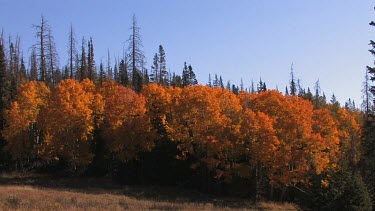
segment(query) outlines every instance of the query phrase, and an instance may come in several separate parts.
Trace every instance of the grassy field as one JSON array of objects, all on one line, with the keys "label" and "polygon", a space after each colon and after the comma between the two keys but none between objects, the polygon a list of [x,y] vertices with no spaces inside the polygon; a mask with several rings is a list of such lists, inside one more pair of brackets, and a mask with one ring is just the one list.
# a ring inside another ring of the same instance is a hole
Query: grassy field
[{"label": "grassy field", "polygon": [[220,199],[207,196],[197,192],[182,190],[175,188],[127,186],[120,186],[104,179],[83,179],[79,178],[75,179],[61,179],[39,176],[2,175],[0,178],[0,210],[298,210],[297,207],[291,204],[263,203],[255,204],[249,201],[234,199]]}]

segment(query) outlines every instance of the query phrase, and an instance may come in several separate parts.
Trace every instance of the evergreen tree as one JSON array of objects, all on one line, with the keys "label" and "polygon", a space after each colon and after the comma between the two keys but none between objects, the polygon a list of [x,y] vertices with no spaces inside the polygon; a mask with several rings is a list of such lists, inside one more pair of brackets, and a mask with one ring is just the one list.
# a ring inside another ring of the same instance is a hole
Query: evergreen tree
[{"label": "evergreen tree", "polygon": [[95,68],[94,51],[92,38],[90,36],[90,40],[88,42],[88,47],[87,64],[87,78],[88,78],[92,81],[96,80],[95,79],[95,72],[96,72]]},{"label": "evergreen tree", "polygon": [[213,81],[213,87],[218,87],[219,85],[219,80],[217,74],[215,74],[215,77]]},{"label": "evergreen tree", "polygon": [[9,38],[9,54],[8,73],[7,75],[10,82],[10,83],[7,88],[9,92],[10,102],[14,98],[16,94],[17,82],[17,77],[19,69],[18,58],[18,54],[16,50],[16,48],[11,40],[10,36]]},{"label": "evergreen tree", "polygon": [[226,88],[227,90],[231,90],[231,82],[229,81],[227,81]]},{"label": "evergreen tree", "polygon": [[297,92],[296,83],[294,77],[293,66],[293,62],[291,65],[291,69],[290,78],[291,76],[290,83],[290,94],[294,96],[294,94],[295,96]]},{"label": "evergreen tree", "polygon": [[370,91],[370,86],[369,82],[370,78],[369,77],[367,69],[365,72],[365,79],[362,85],[362,101],[363,99],[361,106],[362,110],[365,114],[366,116],[371,113],[373,112],[373,97]]},{"label": "evergreen tree", "polygon": [[168,73],[166,68],[166,64],[165,53],[164,49],[162,45],[159,45],[159,78],[160,84],[164,85],[165,87],[168,83]]},{"label": "evergreen tree", "polygon": [[29,66],[30,64],[29,69],[30,69],[29,76],[29,80],[34,81],[32,80],[37,80],[38,78],[38,73],[37,60],[37,56],[35,48],[32,48],[32,50],[29,61]]},{"label": "evergreen tree", "polygon": [[234,94],[238,95],[239,93],[239,89],[237,85],[236,87],[233,83],[231,90]]},{"label": "evergreen tree", "polygon": [[288,86],[286,86],[285,89],[285,94],[286,96],[289,95]]},{"label": "evergreen tree", "polygon": [[315,94],[313,100],[314,98],[314,107],[315,109],[319,109],[321,108],[320,105],[320,93],[321,91],[320,86],[319,79],[318,79],[315,84]]},{"label": "evergreen tree", "polygon": [[114,80],[118,83],[120,84],[120,77],[118,68],[118,64],[117,59],[115,59],[114,74]]},{"label": "evergreen tree", "polygon": [[212,83],[211,74],[209,74],[209,76],[207,86],[212,87],[213,87]]},{"label": "evergreen tree", "polygon": [[308,89],[306,93],[302,96],[303,98],[308,100],[313,103],[313,95],[309,87],[308,88]]},{"label": "evergreen tree", "polygon": [[151,67],[150,82],[155,83],[159,83],[159,73],[158,75],[159,69],[159,57],[157,53],[156,52],[153,58],[153,65]]},{"label": "evergreen tree", "polygon": [[181,87],[182,85],[182,79],[180,75],[175,74],[175,72],[173,72],[171,82],[171,86],[176,87]]},{"label": "evergreen tree", "polygon": [[189,78],[189,85],[193,85],[193,86],[198,84],[198,82],[196,78],[196,76],[191,65],[188,66]]},{"label": "evergreen tree", "polygon": [[355,103],[353,99],[353,101],[349,98],[345,103],[345,109],[350,110],[355,110],[356,108],[355,107]]},{"label": "evergreen tree", "polygon": [[[312,193],[310,199],[313,203],[313,210],[359,210],[363,211],[367,210],[371,210],[372,203],[370,195],[368,189],[363,181],[361,176],[358,172],[354,172],[354,173],[345,166],[341,166],[342,169],[338,171],[329,172],[329,176],[323,175],[318,176],[320,178],[313,182]],[[323,180],[329,185],[322,185],[322,180]]]},{"label": "evergreen tree", "polygon": [[305,92],[305,89],[302,88],[301,81],[300,79],[297,79],[297,84],[298,96],[300,97],[304,96]]},{"label": "evergreen tree", "polygon": [[82,46],[80,62],[80,68],[78,76],[79,81],[81,81],[86,78],[87,78],[88,68],[86,57],[85,45],[86,45],[85,39],[83,37],[82,42]]},{"label": "evergreen tree", "polygon": [[10,81],[10,85],[9,89],[11,98],[13,99],[13,98],[16,94],[16,89],[18,85],[20,85],[21,80],[20,65],[20,45],[19,47],[20,41],[20,39],[17,35],[15,43],[12,42],[11,37],[9,37],[9,53],[8,76]]},{"label": "evergreen tree", "polygon": [[[0,38],[0,133],[3,128],[4,124],[4,119],[3,115],[4,111],[6,108],[6,94],[7,96],[6,89],[6,83],[7,85],[6,76],[7,75],[6,72],[7,68],[6,59],[5,55],[4,42],[2,38]],[[0,138],[1,140],[1,135]]]},{"label": "evergreen tree", "polygon": [[129,87],[129,80],[127,66],[126,62],[122,59],[119,66],[120,83],[122,85],[127,87],[128,85]]},{"label": "evergreen tree", "polygon": [[21,57],[20,72],[20,80],[19,82],[21,83],[25,81],[26,81],[27,77],[27,72],[23,56]]},{"label": "evergreen tree", "polygon": [[4,129],[5,123],[4,112],[7,107],[7,103],[6,98],[7,94],[6,87],[7,81],[6,77],[7,73],[6,71],[7,67],[7,63],[5,53],[3,35],[3,33],[0,38],[0,165],[7,165],[6,154],[4,150],[3,149],[4,147],[7,143],[3,137],[2,130]]},{"label": "evergreen tree", "polygon": [[334,113],[337,113],[340,108],[340,104],[337,100],[335,95],[333,94],[331,98],[330,102],[332,106],[332,109]]},{"label": "evergreen tree", "polygon": [[107,75],[107,80],[113,80],[113,73],[111,65],[110,57],[110,53],[108,48],[107,61],[107,71],[108,77]]},{"label": "evergreen tree", "polygon": [[102,85],[102,84],[106,79],[106,75],[103,65],[102,61],[100,62],[99,73],[99,84]]},{"label": "evergreen tree", "polygon": [[267,91],[266,83],[262,81],[261,77],[259,83],[257,87],[257,92],[259,93],[265,91]]},{"label": "evergreen tree", "polygon": [[219,79],[219,85],[223,90],[224,88],[224,86],[222,76],[220,76]]},{"label": "evergreen tree", "polygon": [[184,66],[182,74],[182,87],[186,87],[186,86],[190,85],[189,76],[189,72],[186,62],[184,62]]},{"label": "evergreen tree", "polygon": [[148,70],[146,67],[143,72],[143,84],[147,85],[147,83],[148,85],[150,81],[149,80]]},{"label": "evergreen tree", "polygon": [[[361,159],[362,167],[364,170],[364,178],[367,184],[370,189],[372,196],[372,200],[375,201],[375,176],[374,178],[375,172],[375,117],[373,113],[369,112],[368,111],[368,115],[365,115],[365,118],[362,135],[362,152]],[[365,98],[367,101],[365,104],[366,110],[370,105],[370,95],[367,93],[369,89],[373,96],[373,106],[375,103],[375,86],[370,86],[367,82],[369,78],[373,83],[375,80],[375,67],[366,66],[368,73],[365,79]],[[370,39],[370,43],[371,49],[368,51],[375,57],[375,41]],[[375,27],[375,22],[371,20],[370,25]],[[375,207],[373,205],[373,210]]]},{"label": "evergreen tree", "polygon": [[70,78],[70,72],[68,66],[65,66],[64,68],[63,77],[62,77],[64,80]]},{"label": "evergreen tree", "polygon": [[253,79],[251,83],[250,92],[251,94],[255,93],[255,87]]}]

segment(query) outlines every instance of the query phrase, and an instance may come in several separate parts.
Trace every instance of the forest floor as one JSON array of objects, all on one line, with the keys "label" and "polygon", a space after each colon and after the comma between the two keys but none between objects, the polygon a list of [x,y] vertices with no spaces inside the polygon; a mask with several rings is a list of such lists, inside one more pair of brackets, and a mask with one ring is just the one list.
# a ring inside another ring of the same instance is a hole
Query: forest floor
[{"label": "forest floor", "polygon": [[24,174],[17,173],[15,174],[0,174],[0,210],[299,210],[298,207],[292,204],[282,204],[271,202],[265,202],[254,204],[253,202],[242,199],[219,198],[210,196],[197,192],[174,187],[138,186],[126,186],[117,184],[106,178],[58,178],[44,175]]}]

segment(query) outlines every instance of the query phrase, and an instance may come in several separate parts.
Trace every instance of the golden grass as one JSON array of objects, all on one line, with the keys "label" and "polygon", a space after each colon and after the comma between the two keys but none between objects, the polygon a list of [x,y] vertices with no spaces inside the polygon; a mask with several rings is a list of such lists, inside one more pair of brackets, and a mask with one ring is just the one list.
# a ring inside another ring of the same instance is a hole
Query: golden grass
[{"label": "golden grass", "polygon": [[[89,180],[80,178],[76,180],[71,178],[65,179],[51,179],[47,177],[14,175],[2,175],[0,178],[0,210],[85,210],[299,210],[294,204],[283,204],[270,202],[264,202],[256,204],[242,199],[217,199],[208,197],[199,193],[173,188],[151,187],[122,187],[105,180]],[[91,184],[97,184],[92,187]]]},{"label": "golden grass", "polygon": [[[67,191],[63,190],[43,189],[25,186],[15,186],[0,186],[0,209],[3,210],[82,210],[231,210],[231,207],[217,207],[212,203],[194,202],[187,202],[161,201],[145,199],[137,199],[125,195],[109,194],[93,194]],[[239,210],[297,210],[296,206],[289,204],[268,203],[262,202],[256,206],[250,203],[246,206],[241,208],[235,208]]]}]

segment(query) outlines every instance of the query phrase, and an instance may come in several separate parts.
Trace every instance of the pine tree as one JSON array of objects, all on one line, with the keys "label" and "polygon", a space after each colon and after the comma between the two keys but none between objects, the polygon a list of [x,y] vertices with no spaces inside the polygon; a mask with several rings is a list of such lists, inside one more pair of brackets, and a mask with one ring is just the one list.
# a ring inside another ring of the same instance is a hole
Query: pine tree
[{"label": "pine tree", "polygon": [[148,84],[150,83],[148,72],[148,70],[146,67],[143,72],[143,84],[147,85]]},{"label": "pine tree", "polygon": [[9,39],[9,54],[8,75],[10,82],[10,90],[11,98],[13,99],[16,94],[16,89],[21,83],[20,61],[20,38],[17,36],[14,44],[12,41],[10,36]]},{"label": "pine tree", "polygon": [[153,65],[151,67],[150,82],[155,83],[159,83],[159,57],[157,53],[156,52],[153,58]]},{"label": "pine tree", "polygon": [[94,51],[92,38],[90,36],[90,40],[88,42],[88,47],[87,64],[87,78],[88,78],[92,81],[96,80],[95,79],[95,72],[96,72],[95,68]]},{"label": "pine tree", "polygon": [[113,73],[111,65],[110,54],[109,50],[108,48],[107,63],[107,71],[108,77],[107,75],[107,80],[113,80]]},{"label": "pine tree", "polygon": [[11,40],[11,37],[9,37],[9,55],[8,72],[7,77],[8,75],[8,79],[10,82],[9,86],[7,87],[9,90],[9,94],[10,100],[14,99],[15,95],[16,95],[17,81],[17,76],[19,67],[18,60],[18,55],[16,49],[16,48]]},{"label": "pine tree", "polygon": [[257,91],[258,93],[262,92],[267,91],[266,83],[262,81],[261,77],[257,87]]},{"label": "pine tree", "polygon": [[251,94],[255,93],[255,87],[253,79],[251,83],[250,92]]},{"label": "pine tree", "polygon": [[233,83],[231,90],[232,92],[233,93],[237,95],[239,94],[239,89],[237,85],[236,87]]},{"label": "pine tree", "polygon": [[190,85],[189,76],[189,72],[186,62],[184,62],[184,65],[182,73],[182,87],[186,87],[186,86]]},{"label": "pine tree", "polygon": [[164,49],[162,45],[159,45],[159,53],[158,51],[159,57],[159,78],[160,84],[164,85],[164,86],[168,85],[168,73],[166,68],[166,64],[165,53]]},{"label": "pine tree", "polygon": [[370,84],[369,79],[370,81],[369,75],[367,69],[365,72],[365,79],[362,85],[362,101],[363,99],[361,106],[363,112],[365,113],[366,117],[371,113],[373,112],[373,97],[370,91]]},{"label": "pine tree", "polygon": [[227,90],[231,90],[231,82],[229,81],[227,81],[226,88]]},{"label": "pine tree", "polygon": [[296,83],[294,77],[293,66],[293,62],[291,66],[291,70],[290,77],[291,77],[290,82],[290,94],[294,96],[294,94],[295,96],[297,92]]},{"label": "pine tree", "polygon": [[82,40],[82,46],[80,62],[80,68],[78,76],[79,81],[82,81],[83,79],[87,78],[88,66],[87,67],[86,53],[85,48],[86,42],[84,38]]},{"label": "pine tree", "polygon": [[320,86],[319,79],[318,79],[315,84],[315,90],[314,101],[314,105],[315,109],[320,109],[320,93],[321,91]]},{"label": "pine tree", "polygon": [[219,85],[223,90],[224,88],[224,86],[222,76],[220,76],[219,79]]},{"label": "pine tree", "polygon": [[70,77],[70,71],[68,66],[66,65],[64,68],[63,74],[61,75],[63,75],[62,78],[63,80],[71,78]]},{"label": "pine tree", "polygon": [[[4,126],[4,119],[3,115],[4,111],[6,108],[6,83],[7,85],[6,78],[6,74],[7,64],[5,55],[4,42],[3,38],[1,36],[0,41],[0,133]],[[1,138],[1,132],[0,134],[0,140]]]},{"label": "pine tree", "polygon": [[191,65],[188,66],[189,76],[189,85],[193,85],[193,86],[198,84],[198,82],[196,78],[196,76]]},{"label": "pine tree", "polygon": [[209,76],[207,86],[212,87],[213,87],[212,83],[211,74],[209,74]]},{"label": "pine tree", "polygon": [[102,61],[100,62],[99,75],[99,84],[102,85],[102,84],[106,79],[106,75],[103,65]]},{"label": "pine tree", "polygon": [[4,129],[5,123],[4,112],[7,107],[6,96],[7,96],[6,89],[6,75],[7,63],[5,54],[4,43],[3,34],[1,34],[0,41],[0,165],[7,165],[6,154],[3,150],[3,148],[7,143],[3,137],[2,130]]},{"label": "pine tree", "polygon": [[118,67],[118,61],[119,60],[115,59],[114,74],[114,80],[118,83],[120,84],[120,77]]},{"label": "pine tree", "polygon": [[20,74],[19,77],[19,83],[22,83],[26,81],[27,77],[27,72],[23,56],[21,56],[20,70],[19,73]]},{"label": "pine tree", "polygon": [[120,83],[122,85],[126,87],[129,86],[129,80],[127,66],[126,62],[122,59],[119,66]]},{"label": "pine tree", "polygon": [[301,81],[300,79],[297,79],[297,84],[298,96],[301,97],[305,94],[305,90],[302,88]]},{"label": "pine tree", "polygon": [[218,87],[219,85],[219,80],[217,74],[215,74],[215,77],[213,81],[213,87]]},{"label": "pine tree", "polygon": [[30,71],[29,76],[29,80],[34,81],[32,80],[37,80],[38,78],[37,71],[38,73],[37,60],[37,56],[35,48],[32,48],[32,50],[29,61],[30,67],[29,66]]},{"label": "pine tree", "polygon": [[287,87],[286,85],[285,90],[285,94],[286,96],[289,95],[288,85]]},{"label": "pine tree", "polygon": [[340,104],[337,100],[335,95],[333,94],[331,97],[330,104],[332,105],[332,109],[334,113],[337,113],[340,108]]}]

